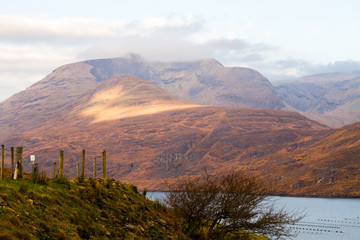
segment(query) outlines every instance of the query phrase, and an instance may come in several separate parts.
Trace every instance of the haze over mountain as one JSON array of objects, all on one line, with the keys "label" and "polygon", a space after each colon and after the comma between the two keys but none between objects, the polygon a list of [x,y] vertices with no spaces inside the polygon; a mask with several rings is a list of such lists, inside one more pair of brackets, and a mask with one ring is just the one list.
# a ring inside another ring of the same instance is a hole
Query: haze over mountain
[{"label": "haze over mountain", "polygon": [[353,73],[332,73],[309,76],[291,81],[279,82],[275,82],[276,90],[281,96],[284,101],[296,109],[301,111],[304,115],[310,118],[326,124],[332,127],[338,127],[353,123],[360,121],[360,72],[355,72]]}]

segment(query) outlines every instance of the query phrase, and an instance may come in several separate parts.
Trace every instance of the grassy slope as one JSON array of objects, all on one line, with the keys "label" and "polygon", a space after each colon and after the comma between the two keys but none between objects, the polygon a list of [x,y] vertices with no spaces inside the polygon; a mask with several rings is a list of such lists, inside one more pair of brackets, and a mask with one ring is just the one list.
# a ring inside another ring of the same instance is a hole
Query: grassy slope
[{"label": "grassy slope", "polygon": [[182,235],[180,225],[169,211],[159,204],[148,200],[138,192],[135,186],[121,183],[111,179],[103,180],[96,180],[90,179],[79,183],[67,181],[59,182],[50,182],[46,185],[33,184],[29,181],[12,181],[8,180],[0,182],[0,239],[119,239],[187,239]]},{"label": "grassy slope", "polygon": [[[191,239],[181,232],[181,222],[166,208],[160,204],[146,199],[133,185],[121,183],[112,179],[85,179],[81,181],[71,181],[67,180],[49,181],[44,185],[33,183],[29,180],[18,181],[8,180],[0,181],[0,239],[4,240],[11,239],[117,239]],[[268,238],[253,235],[255,240],[264,240]]]}]

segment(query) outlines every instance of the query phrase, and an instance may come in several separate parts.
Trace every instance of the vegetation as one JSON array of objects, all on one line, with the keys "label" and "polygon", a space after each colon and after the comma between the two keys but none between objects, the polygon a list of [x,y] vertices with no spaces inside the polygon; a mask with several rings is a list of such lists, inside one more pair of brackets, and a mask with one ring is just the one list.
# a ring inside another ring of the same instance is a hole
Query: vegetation
[{"label": "vegetation", "polygon": [[174,184],[170,184],[170,192],[166,200],[168,204],[175,212],[177,216],[183,219],[183,228],[184,232],[195,238],[210,239],[254,239],[250,233],[255,233],[260,234],[274,238],[288,237],[292,235],[289,229],[285,225],[297,223],[301,218],[282,210],[275,210],[271,204],[267,204],[265,200],[269,196],[270,192],[263,182],[252,176],[247,176],[240,172],[231,172],[224,175],[210,175],[206,173],[204,176],[196,179],[180,179]]},{"label": "vegetation", "polygon": [[[220,229],[225,229],[223,224],[228,222],[217,222],[213,228],[207,228],[207,234],[199,234],[199,228],[203,231],[209,226],[211,218],[203,214],[200,218],[187,218],[180,214],[179,208],[174,211],[166,207],[159,201],[154,202],[146,199],[146,188],[141,195],[136,186],[119,182],[112,179],[93,179],[81,178],[74,180],[70,180],[64,177],[51,180],[47,178],[45,173],[31,175],[25,174],[27,180],[0,180],[0,240],[31,239],[142,239],[213,239],[217,237],[221,239],[240,239],[245,236],[255,240],[264,240],[268,238],[242,231],[236,231],[223,235],[218,234]],[[201,207],[192,206],[197,211],[201,211]],[[187,183],[201,183],[196,180]]]},{"label": "vegetation", "polygon": [[135,186],[121,183],[112,179],[83,179],[71,181],[65,178],[59,178],[53,181],[48,179],[44,182],[44,175],[42,174],[34,179],[18,181],[8,180],[0,181],[0,239],[4,240],[21,239],[128,239],[190,239],[181,232],[181,226],[173,213],[162,205],[146,199],[144,195],[140,194]]}]

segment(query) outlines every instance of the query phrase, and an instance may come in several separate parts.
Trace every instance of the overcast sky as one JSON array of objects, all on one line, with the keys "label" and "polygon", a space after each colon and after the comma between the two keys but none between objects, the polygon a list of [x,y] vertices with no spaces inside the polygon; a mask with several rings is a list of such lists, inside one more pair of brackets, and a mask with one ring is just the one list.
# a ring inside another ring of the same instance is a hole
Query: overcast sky
[{"label": "overcast sky", "polygon": [[100,1],[84,0],[31,0],[0,0],[0,101],[40,80],[56,68],[68,63],[96,58],[120,57],[130,53],[136,53],[149,60],[172,61],[198,60],[204,58],[215,58],[226,66],[250,67],[258,71],[273,81],[326,72],[351,71],[360,71],[360,1],[356,0],[224,0],[183,0],[179,1],[163,0],[128,0],[104,0]]}]

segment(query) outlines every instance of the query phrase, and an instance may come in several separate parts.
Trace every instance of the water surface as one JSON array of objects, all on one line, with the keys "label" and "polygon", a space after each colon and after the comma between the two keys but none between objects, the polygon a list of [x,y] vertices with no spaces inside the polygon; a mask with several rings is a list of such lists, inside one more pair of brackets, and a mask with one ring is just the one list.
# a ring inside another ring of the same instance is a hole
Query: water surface
[{"label": "water surface", "polygon": [[[295,212],[301,212],[306,215],[300,222],[295,225],[289,226],[292,230],[298,234],[294,239],[299,240],[360,240],[360,199],[337,199],[315,198],[282,197],[271,197],[270,200],[273,201],[277,208],[284,208],[288,211]],[[167,194],[163,192],[148,192],[147,197],[152,200],[163,200]]]}]

